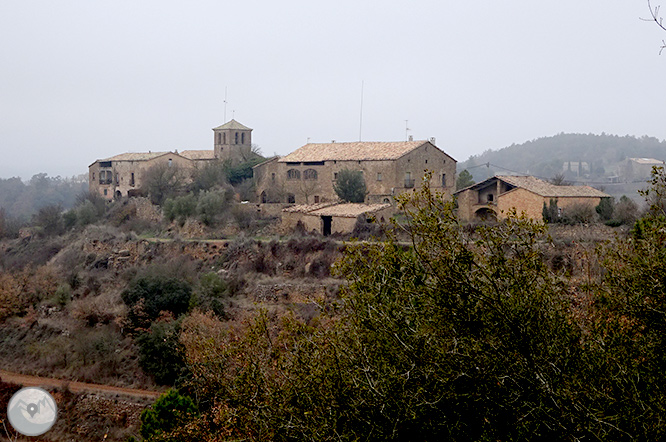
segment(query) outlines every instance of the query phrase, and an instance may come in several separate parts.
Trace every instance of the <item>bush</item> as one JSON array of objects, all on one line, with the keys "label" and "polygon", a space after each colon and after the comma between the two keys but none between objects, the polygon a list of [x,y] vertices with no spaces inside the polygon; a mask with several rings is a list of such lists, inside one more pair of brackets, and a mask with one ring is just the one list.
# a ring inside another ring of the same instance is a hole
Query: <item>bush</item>
[{"label": "bush", "polygon": [[196,212],[201,222],[208,226],[213,225],[218,221],[227,209],[232,197],[231,191],[215,191],[211,190],[211,191],[202,192],[199,196],[199,200],[196,206]]},{"label": "bush", "polygon": [[613,216],[614,208],[614,200],[611,196],[611,198],[601,198],[599,205],[595,209],[599,216],[602,221],[606,221],[610,220]]},{"label": "bush", "polygon": [[228,295],[228,289],[227,284],[219,275],[214,272],[210,272],[200,276],[199,285],[195,293],[196,299],[196,305],[203,311],[213,311],[218,317],[225,317],[225,309],[224,302]]},{"label": "bush", "polygon": [[187,419],[192,418],[197,412],[197,407],[189,397],[180,395],[176,390],[172,389],[159,397],[153,405],[141,412],[141,436],[147,441],[156,436],[169,432]]},{"label": "bush", "polygon": [[197,197],[193,194],[188,194],[183,196],[179,196],[174,198],[168,198],[163,205],[163,212],[165,217],[169,222],[176,220],[182,226],[188,218],[194,216],[197,210]]},{"label": "bush", "polygon": [[33,224],[38,227],[40,227],[43,233],[48,236],[53,236],[62,234],[64,231],[64,224],[63,220],[62,209],[60,205],[50,205],[40,209],[33,219]]},{"label": "bush", "polygon": [[[167,311],[172,313],[177,317],[187,312],[189,308],[191,295],[191,288],[190,284],[183,280],[178,278],[159,275],[146,275],[139,276],[131,281],[129,286],[121,295],[122,299],[128,307],[132,308],[141,302],[143,305],[143,312],[151,321],[156,319],[162,311]],[[138,325],[136,320],[131,313],[129,320],[134,324]]]},{"label": "bush", "polygon": [[563,210],[562,222],[569,224],[586,224],[594,222],[596,217],[596,213],[595,209],[591,206],[586,204],[574,204],[570,206]]}]

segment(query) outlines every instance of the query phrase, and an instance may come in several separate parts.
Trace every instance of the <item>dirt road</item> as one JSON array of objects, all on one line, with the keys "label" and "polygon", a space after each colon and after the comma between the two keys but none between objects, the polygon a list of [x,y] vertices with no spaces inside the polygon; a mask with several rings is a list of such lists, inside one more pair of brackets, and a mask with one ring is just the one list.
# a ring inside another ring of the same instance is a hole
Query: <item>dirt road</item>
[{"label": "dirt road", "polygon": [[25,387],[29,386],[46,387],[63,387],[67,385],[70,391],[77,393],[85,392],[105,394],[114,394],[134,397],[135,398],[156,398],[162,393],[157,391],[143,390],[80,382],[26,375],[6,371],[0,369],[0,379],[3,381],[21,385]]}]

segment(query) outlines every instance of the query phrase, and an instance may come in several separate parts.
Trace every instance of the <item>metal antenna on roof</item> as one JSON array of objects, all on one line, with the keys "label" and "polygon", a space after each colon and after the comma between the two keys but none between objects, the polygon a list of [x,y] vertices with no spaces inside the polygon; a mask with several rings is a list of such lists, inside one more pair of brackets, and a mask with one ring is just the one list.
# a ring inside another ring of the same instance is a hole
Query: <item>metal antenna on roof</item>
[{"label": "metal antenna on roof", "polygon": [[405,126],[405,141],[408,141],[408,132],[412,130],[408,127],[408,120],[405,120],[406,125]]},{"label": "metal antenna on roof", "polygon": [[227,88],[225,85],[225,89],[224,106],[224,123],[226,123],[226,117],[227,99]]},{"label": "metal antenna on roof", "polygon": [[362,79],[361,90],[360,113],[359,135],[359,142],[362,141],[362,126],[363,106],[363,98],[364,86],[364,82]]}]

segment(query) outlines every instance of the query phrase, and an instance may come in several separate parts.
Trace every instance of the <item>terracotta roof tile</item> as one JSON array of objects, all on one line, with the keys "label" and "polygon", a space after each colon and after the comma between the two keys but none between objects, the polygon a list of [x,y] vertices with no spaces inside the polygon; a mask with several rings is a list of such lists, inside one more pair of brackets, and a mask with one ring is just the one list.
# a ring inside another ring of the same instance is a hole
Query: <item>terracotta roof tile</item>
[{"label": "terracotta roof tile", "polygon": [[588,186],[557,186],[532,176],[495,176],[497,178],[510,184],[530,191],[541,196],[548,197],[609,197],[610,195]]},{"label": "terracotta roof tile", "polygon": [[253,130],[238,122],[234,119],[233,119],[228,122],[222,125],[215,128],[214,129],[214,130],[223,129],[227,129],[248,130]]},{"label": "terracotta roof tile", "polygon": [[280,159],[279,162],[313,162],[337,160],[344,161],[381,160],[392,160],[397,159],[428,142],[426,141],[409,141],[405,142],[352,142],[330,143],[310,143],[305,145],[288,155]]},{"label": "terracotta roof tile", "polygon": [[215,159],[215,154],[213,150],[188,150],[180,152],[180,156],[193,160],[210,160]]},{"label": "terracotta roof tile", "polygon": [[119,154],[109,158],[103,159],[97,161],[145,161],[153,159],[166,154],[173,153],[171,152],[129,152],[127,153]]},{"label": "terracotta roof tile", "polygon": [[322,203],[324,204],[302,205],[297,205],[283,209],[283,212],[292,213],[300,213],[318,216],[330,216],[350,218],[354,218],[365,213],[373,213],[385,209],[390,208],[392,204],[373,204],[351,203]]}]

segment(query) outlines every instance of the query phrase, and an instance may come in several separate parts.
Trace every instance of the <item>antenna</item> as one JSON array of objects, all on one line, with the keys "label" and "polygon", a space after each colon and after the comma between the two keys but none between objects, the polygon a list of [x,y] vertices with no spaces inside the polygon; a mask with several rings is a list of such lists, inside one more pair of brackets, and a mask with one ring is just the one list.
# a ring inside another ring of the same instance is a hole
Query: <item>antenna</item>
[{"label": "antenna", "polygon": [[363,98],[364,86],[364,82],[362,79],[361,90],[360,113],[359,134],[359,142],[362,141],[362,124],[363,118],[362,120],[363,114]]},{"label": "antenna", "polygon": [[225,90],[224,105],[224,121],[226,124],[226,117],[227,99],[227,88],[225,85]]},{"label": "antenna", "polygon": [[409,140],[408,133],[410,131],[412,130],[408,127],[408,120],[405,120],[405,141]]}]

